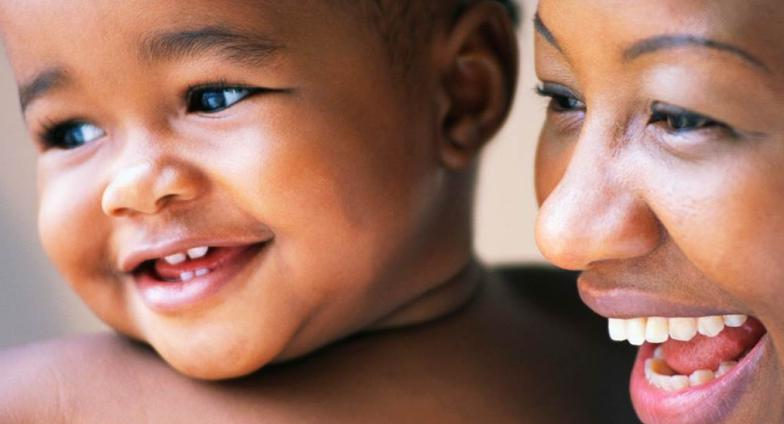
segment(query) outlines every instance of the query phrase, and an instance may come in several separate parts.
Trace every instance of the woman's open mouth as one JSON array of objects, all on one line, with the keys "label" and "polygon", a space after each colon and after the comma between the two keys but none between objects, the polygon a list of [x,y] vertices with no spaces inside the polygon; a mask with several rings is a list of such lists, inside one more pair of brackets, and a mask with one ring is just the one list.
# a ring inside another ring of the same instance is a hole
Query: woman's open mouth
[{"label": "woman's open mouth", "polygon": [[704,317],[609,319],[609,331],[612,339],[618,341],[626,340],[635,345],[641,345],[631,378],[631,395],[635,408],[643,421],[647,423],[706,423],[721,422],[733,409],[736,402],[751,382],[767,349],[768,339],[765,328],[758,320],[741,315],[725,315]]},{"label": "woman's open mouth", "polygon": [[144,261],[135,268],[132,273],[139,293],[144,303],[153,310],[164,313],[178,311],[195,305],[215,294],[241,272],[269,243],[262,242],[257,244],[230,246],[196,246],[180,251],[173,252],[157,258]]}]

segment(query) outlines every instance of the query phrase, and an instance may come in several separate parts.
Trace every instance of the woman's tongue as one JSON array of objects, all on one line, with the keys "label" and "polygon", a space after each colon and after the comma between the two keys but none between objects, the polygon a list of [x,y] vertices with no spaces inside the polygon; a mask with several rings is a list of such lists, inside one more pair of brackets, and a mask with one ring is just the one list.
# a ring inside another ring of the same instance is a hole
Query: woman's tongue
[{"label": "woman's tongue", "polygon": [[743,326],[736,328],[726,327],[721,333],[714,337],[699,335],[687,342],[670,339],[661,345],[664,359],[671,369],[682,375],[688,375],[698,370],[716,370],[722,362],[736,360],[749,351],[765,333],[765,329],[757,319],[749,318]]}]

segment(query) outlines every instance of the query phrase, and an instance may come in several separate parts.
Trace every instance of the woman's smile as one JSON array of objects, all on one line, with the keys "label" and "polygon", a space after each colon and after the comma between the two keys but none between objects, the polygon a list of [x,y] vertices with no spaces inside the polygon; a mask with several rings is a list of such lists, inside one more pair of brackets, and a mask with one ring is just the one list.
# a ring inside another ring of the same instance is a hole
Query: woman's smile
[{"label": "woman's smile", "polygon": [[537,194],[541,205],[536,238],[543,255],[559,267],[581,271],[578,285],[581,298],[594,311],[607,318],[610,338],[641,346],[631,379],[631,395],[639,417],[646,423],[736,423],[781,422],[784,415],[784,357],[779,353],[784,342],[784,316],[779,301],[782,292],[784,220],[782,194],[784,190],[784,127],[781,123],[784,58],[780,45],[784,7],[772,0],[737,3],[665,0],[622,4],[612,1],[541,0],[536,18],[536,64],[540,93],[550,100],[537,154]]}]

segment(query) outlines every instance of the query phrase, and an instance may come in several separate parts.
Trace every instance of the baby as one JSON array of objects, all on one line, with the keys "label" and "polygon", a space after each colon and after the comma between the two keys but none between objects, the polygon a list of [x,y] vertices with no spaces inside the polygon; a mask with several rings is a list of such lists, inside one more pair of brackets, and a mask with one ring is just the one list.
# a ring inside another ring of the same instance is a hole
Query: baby
[{"label": "baby", "polygon": [[82,299],[107,325],[141,345],[112,336],[86,337],[19,349],[0,356],[8,370],[0,386],[0,421],[91,422],[249,422],[350,422],[516,422],[583,418],[602,403],[589,397],[572,399],[581,390],[574,377],[588,374],[593,353],[576,358],[580,322],[561,336],[545,308],[498,282],[474,260],[472,249],[472,197],[478,153],[505,120],[516,82],[517,56],[511,4],[503,1],[315,0],[311,1],[101,0],[2,1],[0,31],[17,78],[24,119],[39,149],[40,237],[49,256]]}]

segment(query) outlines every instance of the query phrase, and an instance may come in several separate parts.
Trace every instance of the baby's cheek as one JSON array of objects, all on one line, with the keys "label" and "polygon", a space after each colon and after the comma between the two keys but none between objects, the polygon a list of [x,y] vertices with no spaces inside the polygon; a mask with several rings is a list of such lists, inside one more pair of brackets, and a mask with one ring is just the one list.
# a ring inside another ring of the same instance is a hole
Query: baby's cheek
[{"label": "baby's cheek", "polygon": [[80,298],[104,323],[121,332],[132,337],[141,338],[137,326],[128,311],[128,288],[126,282],[121,280],[110,247],[111,233],[108,219],[89,199],[71,196],[62,191],[42,192],[39,213],[39,233],[44,249],[61,274]]},{"label": "baby's cheek", "polygon": [[79,292],[83,289],[82,285],[108,274],[112,273],[108,243],[109,237],[106,220],[100,212],[100,205],[88,198],[75,195],[64,188],[57,186],[41,192],[38,221],[39,234],[44,250],[67,281]]}]

